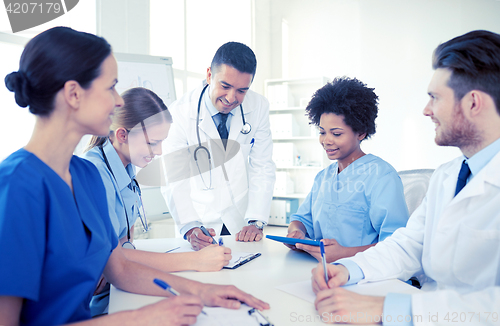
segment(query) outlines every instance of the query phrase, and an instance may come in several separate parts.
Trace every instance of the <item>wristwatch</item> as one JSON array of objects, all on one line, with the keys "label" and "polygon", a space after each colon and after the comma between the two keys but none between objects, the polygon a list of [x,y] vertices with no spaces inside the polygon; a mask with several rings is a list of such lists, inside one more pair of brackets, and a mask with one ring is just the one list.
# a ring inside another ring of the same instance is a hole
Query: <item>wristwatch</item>
[{"label": "wristwatch", "polygon": [[257,220],[250,220],[248,223],[248,225],[254,225],[257,229],[262,230],[263,230],[263,229],[266,224],[267,223]]}]

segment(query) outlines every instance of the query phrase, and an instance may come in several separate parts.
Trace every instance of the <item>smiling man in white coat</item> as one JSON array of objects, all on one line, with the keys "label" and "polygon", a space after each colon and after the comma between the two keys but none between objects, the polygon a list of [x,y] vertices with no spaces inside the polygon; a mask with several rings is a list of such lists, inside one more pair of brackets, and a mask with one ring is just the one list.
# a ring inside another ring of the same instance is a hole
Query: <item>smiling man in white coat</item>
[{"label": "smiling man in white coat", "polygon": [[[330,322],[342,319],[354,323],[371,323],[382,320],[384,325],[500,325],[500,301],[500,35],[485,31],[473,31],[439,45],[434,53],[433,61],[434,75],[428,87],[429,101],[423,112],[436,124],[436,143],[441,146],[456,146],[462,151],[463,156],[440,166],[432,176],[427,194],[421,205],[411,216],[406,226],[372,248],[351,258],[339,260],[327,267],[329,280],[327,285],[322,265],[318,265],[313,272],[313,289],[317,294],[315,305],[319,313]],[[417,294],[388,294],[385,298],[358,295],[339,287],[344,284],[398,278],[404,281],[422,269],[425,275],[421,292]]]},{"label": "smiling man in white coat", "polygon": [[246,45],[235,42],[230,42],[221,46],[217,51],[207,72],[205,83],[185,95],[170,106],[173,122],[167,139],[164,143],[166,156],[166,186],[161,189],[180,234],[189,241],[194,249],[198,250],[212,243],[212,238],[203,233],[203,229],[208,230],[211,236],[220,235],[234,235],[238,241],[258,241],[262,239],[264,227],[267,223],[269,215],[275,178],[275,166],[272,160],[272,140],[269,119],[269,103],[265,98],[249,89],[256,71],[256,59],[252,50]]}]

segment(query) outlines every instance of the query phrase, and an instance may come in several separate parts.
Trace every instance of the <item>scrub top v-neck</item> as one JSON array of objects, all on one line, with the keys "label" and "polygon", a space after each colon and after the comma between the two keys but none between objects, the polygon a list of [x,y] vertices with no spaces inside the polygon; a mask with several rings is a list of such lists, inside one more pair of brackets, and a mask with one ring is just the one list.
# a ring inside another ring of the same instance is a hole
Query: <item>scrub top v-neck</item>
[{"label": "scrub top v-neck", "polygon": [[352,163],[338,174],[338,162],[332,164],[317,174],[312,189],[296,213],[291,216],[291,221],[300,221],[306,228],[308,237],[319,240],[324,238],[335,239],[341,246],[352,247],[366,245],[382,241],[397,229],[406,225],[409,216],[404,196],[404,190],[401,180],[396,171],[391,165],[375,155],[367,154]]},{"label": "scrub top v-neck", "polygon": [[99,173],[92,163],[75,156],[71,159],[70,168],[74,192],[69,187],[52,169],[30,152],[22,149],[14,153],[0,164],[0,247],[4,248],[0,253],[0,295],[5,295],[25,298],[21,314],[21,325],[53,325],[90,319],[89,303],[96,285],[112,251],[116,247],[118,240],[109,219],[105,191]]}]

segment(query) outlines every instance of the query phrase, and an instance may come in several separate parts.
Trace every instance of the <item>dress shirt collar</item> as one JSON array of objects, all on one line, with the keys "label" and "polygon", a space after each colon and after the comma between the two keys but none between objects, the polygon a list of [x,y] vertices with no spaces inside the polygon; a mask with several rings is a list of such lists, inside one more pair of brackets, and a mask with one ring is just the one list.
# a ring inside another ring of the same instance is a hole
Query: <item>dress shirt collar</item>
[{"label": "dress shirt collar", "polygon": [[[204,95],[204,99],[205,105],[210,114],[210,115],[212,118],[218,114],[219,112],[215,107],[211,101],[210,94],[210,85],[209,85],[206,90]],[[232,109],[229,113],[229,114],[234,115],[232,111]]]},{"label": "dress shirt collar", "polygon": [[500,152],[500,138],[495,141],[468,159],[464,156],[468,164],[471,171],[471,177],[477,175],[491,160],[496,154]]},{"label": "dress shirt collar", "polygon": [[120,191],[127,187],[135,177],[135,168],[132,164],[128,164],[126,168],[124,166],[118,154],[113,146],[110,141],[107,141],[103,147],[104,153],[105,153]]}]

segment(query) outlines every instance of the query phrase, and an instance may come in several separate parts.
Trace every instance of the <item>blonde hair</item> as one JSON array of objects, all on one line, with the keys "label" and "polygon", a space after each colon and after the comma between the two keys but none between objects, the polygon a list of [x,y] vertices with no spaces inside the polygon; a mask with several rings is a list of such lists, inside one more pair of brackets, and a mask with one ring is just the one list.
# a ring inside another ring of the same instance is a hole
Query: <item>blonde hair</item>
[{"label": "blonde hair", "polygon": [[[124,105],[121,107],[117,107],[112,118],[112,123],[110,127],[110,135],[119,128],[124,128],[129,131],[136,126],[147,120],[148,124],[152,124],[164,122],[172,123],[172,117],[167,107],[159,97],[155,93],[148,89],[140,87],[136,87],[127,90],[121,95],[124,101]],[[87,151],[97,146],[103,146],[109,138],[109,135],[104,137],[96,136],[92,137],[85,151]]]}]

